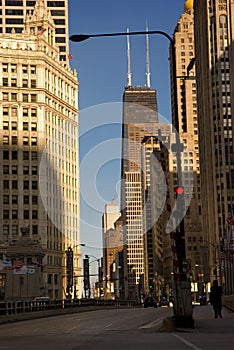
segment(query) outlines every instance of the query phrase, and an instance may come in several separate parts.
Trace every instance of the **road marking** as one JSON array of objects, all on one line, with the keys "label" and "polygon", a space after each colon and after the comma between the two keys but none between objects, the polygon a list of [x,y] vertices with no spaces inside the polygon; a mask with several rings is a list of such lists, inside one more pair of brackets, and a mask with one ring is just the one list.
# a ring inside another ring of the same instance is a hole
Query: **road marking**
[{"label": "road marking", "polygon": [[187,345],[191,348],[195,350],[201,350],[203,349],[199,348],[190,342],[186,340],[182,337],[176,334],[172,334],[173,336],[177,338],[182,342]]},{"label": "road marking", "polygon": [[112,326],[112,323],[111,323],[107,325],[106,324],[105,328]]},{"label": "road marking", "polygon": [[162,322],[162,318],[161,318],[157,319],[157,320],[147,324],[140,327],[138,328],[141,329],[146,329],[151,328],[155,326],[156,326]]}]

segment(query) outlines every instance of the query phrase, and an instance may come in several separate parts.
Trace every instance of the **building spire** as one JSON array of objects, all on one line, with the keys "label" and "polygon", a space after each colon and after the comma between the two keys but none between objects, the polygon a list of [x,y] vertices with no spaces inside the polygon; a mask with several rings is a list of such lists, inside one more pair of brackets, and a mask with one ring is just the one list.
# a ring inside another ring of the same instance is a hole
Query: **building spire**
[{"label": "building spire", "polygon": [[146,85],[149,89],[150,87],[150,68],[149,51],[149,41],[148,28],[148,24],[146,21],[146,33],[147,31],[146,38]]},{"label": "building spire", "polygon": [[[132,86],[132,82],[131,77],[132,77],[131,68],[130,51],[130,42],[129,35],[127,35],[127,49],[128,65],[127,81],[127,86]],[[127,28],[127,33],[129,33],[129,28]]]}]

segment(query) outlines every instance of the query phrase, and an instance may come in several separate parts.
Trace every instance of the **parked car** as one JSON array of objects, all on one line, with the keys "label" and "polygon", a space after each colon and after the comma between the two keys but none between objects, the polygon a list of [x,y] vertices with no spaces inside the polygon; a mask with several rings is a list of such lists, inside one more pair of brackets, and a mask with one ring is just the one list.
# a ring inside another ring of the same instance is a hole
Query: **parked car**
[{"label": "parked car", "polygon": [[153,297],[148,296],[148,297],[145,298],[144,303],[144,308],[151,307],[155,307],[155,308],[157,307],[157,303]]},{"label": "parked car", "polygon": [[170,304],[169,300],[165,297],[161,297],[159,301],[159,306],[165,306],[169,307],[170,305]]}]

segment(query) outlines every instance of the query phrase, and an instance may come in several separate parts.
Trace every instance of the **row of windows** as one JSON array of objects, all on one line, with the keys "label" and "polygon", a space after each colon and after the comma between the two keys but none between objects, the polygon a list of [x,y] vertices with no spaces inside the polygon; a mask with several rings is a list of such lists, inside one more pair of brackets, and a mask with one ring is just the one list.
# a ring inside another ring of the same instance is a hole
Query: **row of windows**
[{"label": "row of windows", "polygon": [[[23,160],[29,160],[30,152],[28,151],[23,151]],[[33,160],[36,161],[38,156],[36,151],[31,151],[31,158],[32,162]],[[11,155],[12,160],[17,160],[18,158],[18,156],[17,151],[13,151],[12,150]],[[10,158],[6,159],[7,160]]]},{"label": "row of windows", "polygon": [[[18,185],[19,181],[17,180],[11,180],[11,183],[10,180],[3,180],[3,189],[7,190],[10,189],[10,183],[11,185],[11,189],[18,189]],[[24,180],[23,183],[23,189],[25,190],[29,190],[30,188],[30,181],[28,180]],[[38,188],[38,181],[31,181],[31,189],[33,190],[37,190]]]},{"label": "row of windows", "polygon": [[21,82],[18,84],[17,78],[13,78],[9,79],[7,78],[3,78],[2,81],[2,86],[7,87],[22,87],[26,88],[27,87],[36,88],[36,80],[34,79],[30,79],[32,80],[28,81],[25,79],[22,80],[22,84]]},{"label": "row of windows", "polygon": [[[18,64],[13,64],[3,63],[2,65],[2,69],[3,73],[17,73],[17,68],[20,67],[16,65]],[[36,74],[36,66],[34,65],[27,65],[23,64],[21,68],[23,74],[28,74],[28,73],[32,74]]]},{"label": "row of windows", "polygon": [[[37,137],[31,137],[31,138],[27,136],[23,136],[23,145],[26,146],[30,145],[33,146],[37,146]],[[12,136],[11,138],[12,140],[11,145],[17,145],[18,143],[18,137],[16,136]],[[4,150],[3,153],[3,159],[7,160],[8,158],[9,160],[9,150]],[[9,137],[7,136],[3,136],[3,144],[5,144],[9,145]],[[15,155],[15,153],[12,153],[12,155],[14,154],[14,158],[11,159],[17,159],[17,155]],[[15,152],[17,151],[13,151],[11,152]]]},{"label": "row of windows", "polygon": [[[3,107],[3,116],[5,116],[18,117],[17,110],[17,108]],[[37,109],[35,108],[27,109],[29,108],[23,108],[23,117],[29,117],[29,116],[33,117],[37,117]],[[15,123],[14,126],[15,127],[17,128],[17,123],[16,121],[12,121],[11,127],[13,127],[13,123]],[[8,123],[8,127],[9,129],[9,121]],[[3,122],[7,122],[6,120]],[[17,129],[13,129],[11,130],[15,130]],[[9,130],[8,129],[4,129],[7,130]],[[6,123],[5,125],[7,125]]]},{"label": "row of windows", "polygon": [[[37,131],[37,123],[35,122],[30,122],[32,123],[27,122],[23,122],[23,129],[24,131],[28,131],[30,126],[30,130],[33,131]],[[9,130],[9,122],[7,121],[3,121],[3,130]],[[12,120],[11,125],[12,130],[17,130],[17,122]],[[13,139],[17,137],[18,136],[12,136],[12,145],[13,143]],[[3,138],[4,140],[4,137],[9,138],[8,136],[4,136]],[[8,142],[4,142],[2,143],[6,143]]]},{"label": "row of windows", "polygon": [[[9,235],[11,233],[13,235],[18,235],[19,233],[19,229],[18,225],[14,225],[10,226],[11,225],[4,224],[3,227],[3,235]],[[31,230],[32,234],[38,234],[38,225],[32,225],[32,229]]]},{"label": "row of windows", "polygon": [[[34,166],[28,167],[30,166],[23,166],[23,174],[26,175],[37,175],[38,173],[38,167],[33,165]],[[3,166],[3,174],[5,175],[10,174],[10,169],[9,165],[5,164]],[[18,169],[17,165],[13,165],[11,168],[11,172],[13,175],[18,174]]]},{"label": "row of windows", "polygon": [[[4,195],[3,198],[3,204],[18,204],[18,195],[12,195],[11,197],[8,195]],[[30,196],[26,195],[24,195],[23,200],[23,204],[29,205],[30,203]],[[34,195],[31,198],[31,204],[33,205],[37,205],[38,203],[38,197]]]},{"label": "row of windows", "polygon": [[[15,220],[18,219],[19,214],[18,210],[14,210],[10,211],[8,210],[3,210],[3,219],[5,220],[9,220],[10,218]],[[30,219],[30,217],[31,215],[31,219],[37,220],[38,218],[38,211],[36,210],[28,211],[30,210],[24,210],[23,213],[23,219]]]}]

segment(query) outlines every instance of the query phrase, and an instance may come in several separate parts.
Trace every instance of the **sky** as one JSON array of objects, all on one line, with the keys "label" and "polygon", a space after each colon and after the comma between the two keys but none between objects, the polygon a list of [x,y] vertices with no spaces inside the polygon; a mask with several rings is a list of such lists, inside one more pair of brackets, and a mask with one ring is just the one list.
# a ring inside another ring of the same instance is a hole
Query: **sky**
[{"label": "sky", "polygon": [[[119,203],[120,175],[122,102],[124,88],[127,83],[127,47],[126,36],[121,37],[99,38],[92,38],[80,43],[70,43],[70,52],[73,56],[70,62],[72,69],[77,69],[79,84],[79,124],[81,200],[81,215],[80,242],[87,245],[81,249],[83,254],[88,254],[98,257],[102,256],[102,216],[105,204],[113,201]],[[69,34],[91,34],[120,32],[133,31],[144,31],[148,22],[148,30],[161,30],[172,36],[178,20],[183,12],[185,0],[169,0],[165,1],[151,0],[144,1],[134,0],[97,0],[69,0]],[[157,90],[158,106],[160,114],[169,121],[171,120],[170,78],[169,71],[169,41],[161,35],[150,35],[149,44],[151,83],[151,88]],[[146,80],[145,35],[130,37],[132,86],[145,86]]]}]

